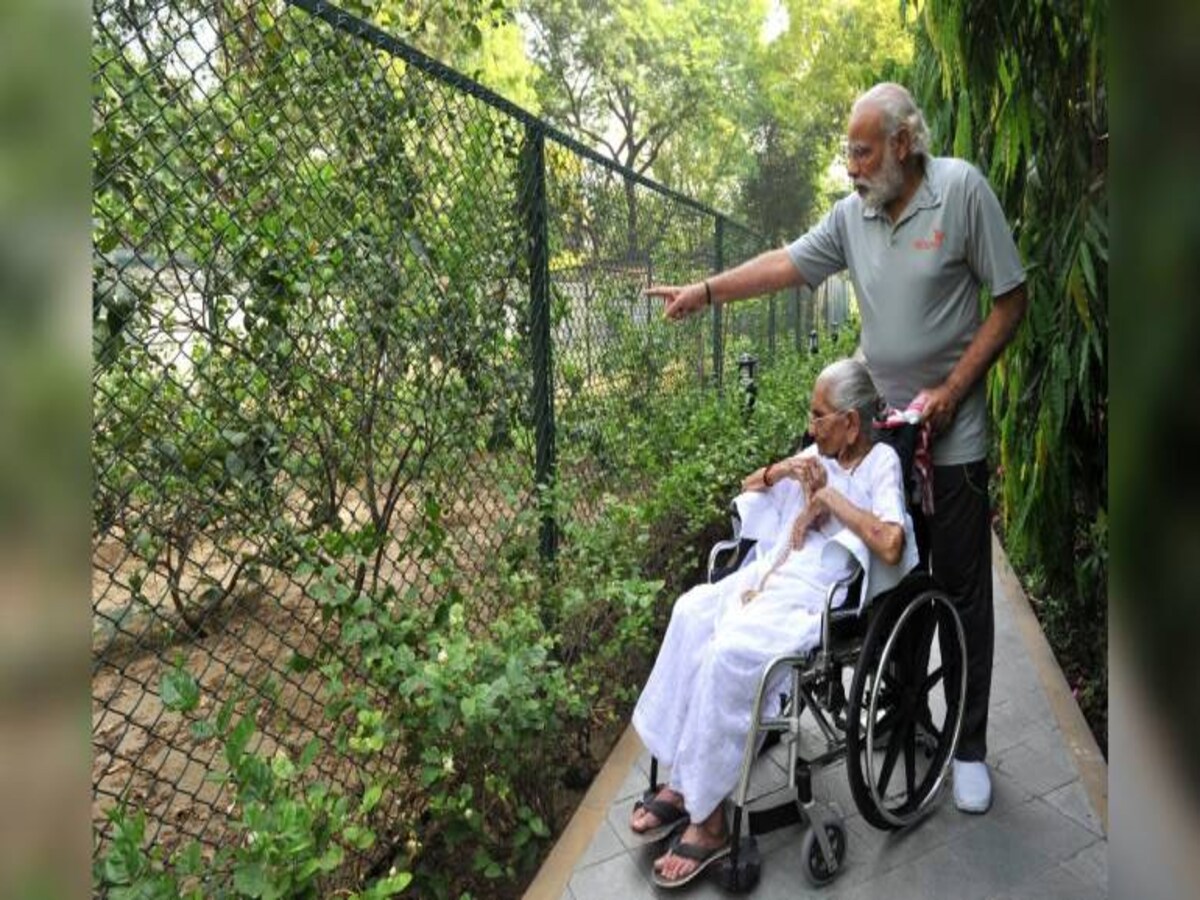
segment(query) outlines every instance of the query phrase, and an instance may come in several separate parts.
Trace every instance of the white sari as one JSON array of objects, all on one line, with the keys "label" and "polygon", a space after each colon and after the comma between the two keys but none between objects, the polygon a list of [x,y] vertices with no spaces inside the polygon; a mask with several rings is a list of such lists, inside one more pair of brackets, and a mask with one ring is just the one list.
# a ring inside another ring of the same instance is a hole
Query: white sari
[{"label": "white sari", "polygon": [[[800,550],[790,549],[791,524],[804,506],[803,491],[795,481],[787,478],[765,492],[739,497],[748,499],[743,513],[744,535],[755,536],[766,549],[752,563],[715,585],[702,584],[686,592],[676,603],[658,658],[633,714],[633,724],[644,743],[661,762],[671,767],[670,786],[683,795],[693,821],[705,820],[736,785],[756,691],[765,666],[775,656],[806,651],[819,643],[822,613],[829,584],[853,573],[855,560],[870,562],[864,544],[833,518],[808,534]],[[915,541],[905,508],[899,459],[890,447],[877,443],[853,469],[845,470],[834,460],[821,458],[829,484],[857,506],[872,511],[880,520],[904,525],[906,538],[902,562],[894,567],[869,566],[872,594],[896,581],[916,563]],[[745,604],[743,594],[750,588],[758,592]]]}]

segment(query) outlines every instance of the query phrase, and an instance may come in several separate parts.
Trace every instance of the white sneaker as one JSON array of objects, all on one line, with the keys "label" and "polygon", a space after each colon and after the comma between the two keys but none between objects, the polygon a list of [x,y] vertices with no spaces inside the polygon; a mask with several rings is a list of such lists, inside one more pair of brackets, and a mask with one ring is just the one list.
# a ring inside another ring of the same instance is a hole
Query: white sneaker
[{"label": "white sneaker", "polygon": [[975,814],[986,813],[991,804],[992,794],[990,778],[986,763],[961,761],[956,759],[953,763],[953,788],[955,804],[960,811]]}]

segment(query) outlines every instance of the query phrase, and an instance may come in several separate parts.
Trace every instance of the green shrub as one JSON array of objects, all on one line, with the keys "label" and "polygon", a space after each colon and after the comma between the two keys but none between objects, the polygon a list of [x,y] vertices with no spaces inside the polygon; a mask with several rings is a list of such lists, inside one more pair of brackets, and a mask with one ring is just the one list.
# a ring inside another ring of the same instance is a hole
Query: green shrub
[{"label": "green shrub", "polygon": [[[255,732],[254,702],[238,715],[236,698],[226,702],[211,720],[194,720],[191,731],[197,739],[219,738],[227,768],[209,777],[232,784],[236,816],[231,828],[238,839],[219,848],[212,859],[204,859],[200,844],[193,840],[167,858],[158,847],[146,847],[144,813],[119,806],[109,812],[113,836],[105,854],[95,863],[94,888],[113,900],[175,900],[179,898],[316,898],[325,895],[322,884],[343,865],[348,849],[367,850],[377,839],[367,820],[383,794],[380,785],[368,787],[361,798],[352,799],[307,776],[319,747],[314,738],[295,761],[281,748],[269,759],[248,749]],[[179,667],[164,675],[160,691],[165,708],[181,715],[197,709],[201,692],[192,675]],[[406,888],[413,876],[395,870],[359,892],[345,891],[345,896],[370,900],[396,896]]]}]

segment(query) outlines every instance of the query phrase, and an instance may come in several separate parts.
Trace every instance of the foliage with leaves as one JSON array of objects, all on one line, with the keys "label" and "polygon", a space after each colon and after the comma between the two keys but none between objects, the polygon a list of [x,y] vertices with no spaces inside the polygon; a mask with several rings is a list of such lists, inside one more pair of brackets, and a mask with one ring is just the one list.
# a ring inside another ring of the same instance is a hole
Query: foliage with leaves
[{"label": "foliage with leaves", "polygon": [[[489,624],[486,635],[473,632],[461,602],[447,602],[430,613],[402,612],[395,602],[372,602],[364,595],[354,593],[335,567],[326,567],[317,581],[324,612],[340,624],[341,647],[319,663],[329,683],[327,714],[342,723],[336,738],[339,751],[355,759],[399,755],[413,780],[402,818],[389,826],[407,851],[419,890],[432,896],[453,896],[475,880],[513,879],[536,859],[537,845],[549,834],[546,784],[563,763],[553,755],[566,721],[583,713],[562,668],[552,657],[552,638],[542,631],[533,604],[522,604],[507,616]],[[344,662],[348,654],[358,661],[356,671]],[[470,864],[454,864],[464,852]],[[368,688],[357,679],[364,674]]]},{"label": "foliage with leaves", "polygon": [[919,12],[918,42],[910,79],[935,133],[957,155],[975,161],[988,176],[1013,224],[1027,269],[1030,304],[1026,323],[993,370],[988,389],[997,433],[1000,501],[1007,547],[1017,564],[1039,573],[1046,592],[1042,619],[1072,678],[1086,679],[1095,689],[1085,708],[1101,743],[1105,743],[1107,564],[1108,127],[1106,65],[1107,4],[1086,0],[1054,5],[1040,0],[994,5],[954,0],[924,0],[910,5]]},{"label": "foliage with leaves", "polygon": [[[735,126],[737,109],[745,107],[744,93],[750,82],[745,69],[754,58],[757,25],[765,14],[765,3],[759,0],[741,8],[692,0],[668,3],[661,0],[605,0],[599,4],[580,0],[531,0],[522,5],[522,20],[526,22],[531,56],[538,70],[535,83],[542,113],[550,121],[637,174],[664,174],[657,169],[667,148],[698,142],[708,152],[729,160],[728,172],[712,166],[706,170],[730,185],[741,170],[735,147],[746,142],[741,129]],[[641,225],[639,203],[646,198],[627,180],[624,185],[624,215],[629,256],[638,255],[638,238],[650,230]],[[708,202],[716,198],[705,178],[680,187],[701,186],[700,199]]]},{"label": "foliage with leaves", "polygon": [[656,0],[608,0],[600,4],[566,0],[538,0],[526,4],[522,10],[530,27],[532,58],[539,65],[538,88],[545,116],[602,149],[611,159],[640,174],[649,171],[672,136],[686,133],[693,123],[710,120],[730,90],[742,90],[748,81],[740,71],[740,62],[752,54],[753,23],[761,21],[766,11],[761,1],[739,9],[697,2],[667,3]]},{"label": "foliage with leaves", "polygon": [[851,105],[856,95],[876,81],[893,79],[910,62],[912,51],[911,24],[897,15],[894,0],[853,0],[849,2],[805,2],[785,2],[788,24],[779,37],[761,49],[761,62],[753,69],[757,77],[753,146],[757,163],[754,172],[741,186],[742,215],[775,243],[792,239],[804,231],[830,201],[822,189],[823,176],[837,156]]},{"label": "foliage with leaves", "polygon": [[[165,64],[179,38],[164,28],[161,44],[131,53],[127,26],[115,11],[98,31],[94,146],[96,249],[93,307],[96,341],[96,513],[146,565],[132,579],[135,594],[159,575],[182,621],[196,633],[213,608],[232,596],[244,572],[287,565],[304,536],[332,524],[361,494],[363,527],[378,537],[392,528],[417,479],[440,453],[470,450],[485,438],[455,423],[490,420],[525,368],[517,288],[523,263],[514,228],[477,235],[470,254],[443,235],[471,231],[475,221],[515,219],[520,131],[511,121],[492,122],[454,96],[429,89],[418,73],[385,65],[354,47],[341,54],[291,15],[260,7],[209,57],[221,80],[206,92]],[[443,191],[458,170],[494,170],[496,182]],[[355,578],[378,580],[385,548],[377,544],[375,558],[360,565]],[[221,61],[240,58],[243,40],[260,49],[254,65],[237,69]],[[439,148],[438,157],[414,155],[417,135]],[[361,102],[347,110],[340,90],[354,90]],[[214,580],[213,553],[226,562],[227,573]],[[458,321],[460,329],[432,328],[439,321]],[[381,195],[381,181],[405,188]],[[462,105],[458,120],[444,111]]]},{"label": "foliage with leaves", "polygon": [[[372,784],[356,802],[308,775],[320,747],[314,738],[294,762],[282,747],[269,759],[249,749],[255,736],[254,703],[239,714],[235,700],[226,701],[212,719],[192,719],[192,732],[197,740],[218,739],[222,747],[226,769],[211,776],[231,782],[239,815],[233,828],[238,839],[211,852],[193,840],[166,858],[158,848],[146,845],[146,815],[122,805],[109,812],[113,835],[105,852],[94,863],[93,883],[97,892],[114,900],[167,900],[213,898],[315,898],[328,895],[332,879],[343,864],[347,848],[366,849],[377,841],[368,819],[382,796],[382,786]],[[199,705],[200,689],[193,676],[181,667],[164,673],[159,690],[166,710],[179,715],[192,715]],[[381,900],[402,893],[412,880],[411,874],[393,869],[388,875],[358,890],[338,891],[342,895],[360,900]]]}]

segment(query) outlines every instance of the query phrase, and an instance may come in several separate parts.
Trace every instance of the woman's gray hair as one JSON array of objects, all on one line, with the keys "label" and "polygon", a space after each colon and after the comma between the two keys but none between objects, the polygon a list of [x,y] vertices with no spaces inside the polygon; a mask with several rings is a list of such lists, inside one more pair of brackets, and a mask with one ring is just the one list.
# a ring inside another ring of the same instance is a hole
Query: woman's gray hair
[{"label": "woman's gray hair", "polygon": [[869,372],[863,363],[852,358],[846,358],[834,362],[825,367],[818,376],[817,383],[826,385],[828,400],[837,412],[857,411],[859,415],[860,425],[873,440],[873,431],[869,424],[882,412],[884,404]]},{"label": "woman's gray hair", "polygon": [[928,158],[930,154],[930,134],[927,124],[921,111],[906,88],[896,83],[886,82],[877,84],[861,95],[854,103],[854,110],[863,105],[869,105],[879,109],[882,114],[882,124],[885,136],[890,139],[903,128],[909,133],[911,152],[916,156]]}]

